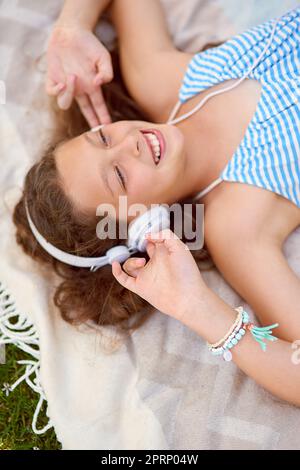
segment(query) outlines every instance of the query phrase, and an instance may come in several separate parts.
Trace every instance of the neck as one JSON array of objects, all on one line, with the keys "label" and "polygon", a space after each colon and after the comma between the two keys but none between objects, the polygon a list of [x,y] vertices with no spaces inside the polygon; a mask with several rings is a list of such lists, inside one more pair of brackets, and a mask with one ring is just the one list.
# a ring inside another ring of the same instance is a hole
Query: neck
[{"label": "neck", "polygon": [[217,140],[210,137],[214,135],[212,126],[209,121],[204,119],[199,122],[199,118],[198,116],[197,127],[191,124],[188,119],[177,124],[176,124],[184,134],[186,145],[186,163],[185,174],[182,180],[184,197],[193,197],[208,186],[213,181],[219,176],[218,162],[216,158],[217,152]]}]

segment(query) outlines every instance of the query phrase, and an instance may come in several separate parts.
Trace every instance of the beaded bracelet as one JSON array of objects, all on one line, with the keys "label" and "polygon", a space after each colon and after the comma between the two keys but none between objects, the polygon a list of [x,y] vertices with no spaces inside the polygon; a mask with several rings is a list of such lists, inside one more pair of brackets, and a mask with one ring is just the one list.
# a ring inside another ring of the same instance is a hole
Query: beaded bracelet
[{"label": "beaded bracelet", "polygon": [[279,339],[272,335],[272,328],[279,327],[278,323],[265,327],[258,327],[249,321],[249,315],[241,306],[235,309],[238,313],[236,320],[228,332],[221,340],[214,344],[207,344],[209,349],[213,355],[222,355],[224,360],[228,361],[232,361],[232,354],[230,350],[233,347],[244,337],[246,330],[250,331],[255,340],[259,343],[264,352],[266,349],[266,343],[262,342],[265,339],[272,341]]},{"label": "beaded bracelet", "polygon": [[238,311],[238,314],[234,323],[226,334],[225,334],[223,338],[217,342],[213,344],[211,344],[207,343],[207,344],[210,349],[212,348],[216,348],[222,344],[223,344],[226,339],[230,336],[235,329],[242,317],[242,313],[239,309],[241,308],[239,306],[238,308],[234,309]]},{"label": "beaded bracelet", "polygon": [[239,342],[239,340],[243,337],[245,333],[245,329],[241,327],[249,321],[249,317],[247,312],[242,311],[244,310],[240,307],[234,310],[238,310],[238,317],[237,315],[238,322],[233,332],[228,336],[226,338],[222,346],[217,348],[209,347],[210,351],[215,355],[223,355],[223,357],[226,361],[230,361],[232,359],[232,355],[229,349],[230,349]]}]

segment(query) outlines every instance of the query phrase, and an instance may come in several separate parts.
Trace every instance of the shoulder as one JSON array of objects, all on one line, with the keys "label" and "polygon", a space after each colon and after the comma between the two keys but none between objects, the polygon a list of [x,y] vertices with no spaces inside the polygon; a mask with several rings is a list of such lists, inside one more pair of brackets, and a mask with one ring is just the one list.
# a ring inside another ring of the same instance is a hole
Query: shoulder
[{"label": "shoulder", "polygon": [[243,249],[248,246],[254,246],[264,240],[275,241],[279,241],[281,234],[280,228],[284,217],[282,209],[279,205],[284,202],[280,196],[261,188],[251,185],[224,181],[209,194],[204,202],[205,206],[205,216],[204,221],[205,239],[209,250],[221,252],[226,246],[226,250],[232,250],[234,251]]}]

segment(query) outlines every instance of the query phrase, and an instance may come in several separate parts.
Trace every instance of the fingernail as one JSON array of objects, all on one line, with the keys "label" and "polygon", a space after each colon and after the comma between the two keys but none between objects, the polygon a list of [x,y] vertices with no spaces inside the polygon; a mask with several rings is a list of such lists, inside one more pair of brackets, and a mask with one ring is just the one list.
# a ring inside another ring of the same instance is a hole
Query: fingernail
[{"label": "fingernail", "polygon": [[148,235],[148,238],[153,239],[155,239],[160,238],[159,233],[155,232],[150,232],[146,235]]},{"label": "fingernail", "polygon": [[101,119],[101,124],[104,124],[102,125],[106,124],[110,124],[112,122],[110,118],[106,117]]},{"label": "fingernail", "polygon": [[94,81],[95,85],[98,86],[102,83],[102,77],[96,77]]}]

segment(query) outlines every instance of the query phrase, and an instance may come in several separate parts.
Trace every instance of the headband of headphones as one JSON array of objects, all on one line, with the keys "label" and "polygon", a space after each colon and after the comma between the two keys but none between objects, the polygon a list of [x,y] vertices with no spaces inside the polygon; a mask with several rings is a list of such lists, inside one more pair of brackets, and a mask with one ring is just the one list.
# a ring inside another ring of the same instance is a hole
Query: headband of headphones
[{"label": "headband of headphones", "polygon": [[127,245],[118,245],[109,249],[104,256],[98,257],[83,257],[71,254],[59,249],[46,240],[39,232],[31,219],[28,208],[27,203],[25,205],[27,217],[31,231],[44,250],[56,259],[66,264],[77,267],[86,268],[90,268],[91,271],[95,271],[100,268],[115,261],[123,262],[133,254],[139,251],[145,251],[147,242],[144,235],[149,232],[156,232],[170,227],[170,217],[169,210],[165,207],[160,205],[152,208],[136,218],[129,224]]}]

